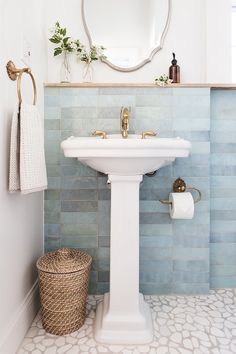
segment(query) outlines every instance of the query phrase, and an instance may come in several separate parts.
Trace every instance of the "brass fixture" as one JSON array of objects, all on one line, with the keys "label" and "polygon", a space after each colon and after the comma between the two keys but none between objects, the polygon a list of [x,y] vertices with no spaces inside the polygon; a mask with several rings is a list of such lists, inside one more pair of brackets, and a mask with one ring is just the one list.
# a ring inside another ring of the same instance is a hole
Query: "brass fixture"
[{"label": "brass fixture", "polygon": [[144,139],[149,136],[149,137],[154,136],[156,136],[158,134],[152,131],[146,131],[142,133],[142,139]]},{"label": "brass fixture", "polygon": [[179,178],[175,180],[173,184],[173,192],[178,193],[187,191],[186,190],[186,184],[184,180],[180,178]]},{"label": "brass fixture", "polygon": [[202,198],[202,194],[200,190],[194,187],[186,187],[186,191],[187,190],[191,191],[190,190],[194,191],[198,193],[198,195],[196,199],[194,201],[195,204],[199,202],[199,200],[200,202]]},{"label": "brass fixture", "polygon": [[97,130],[93,132],[92,135],[95,136],[101,136],[103,140],[104,139],[107,139],[107,133],[105,131]]},{"label": "brass fixture", "polygon": [[[186,191],[194,191],[198,193],[198,195],[196,199],[194,201],[195,204],[199,202],[202,198],[202,194],[200,190],[196,188],[188,186],[186,186],[186,184],[184,180],[180,178],[179,178],[175,180],[172,187],[172,191],[175,193],[182,193]],[[168,200],[164,200],[160,199],[162,200],[158,200],[163,204],[171,205],[172,203]]]},{"label": "brass fixture", "polygon": [[12,61],[8,61],[7,65],[6,66],[7,73],[10,79],[14,81],[17,80],[17,91],[19,102],[20,103],[22,102],[21,89],[21,81],[23,73],[26,73],[30,75],[32,81],[34,94],[33,103],[35,106],[37,96],[36,83],[33,74],[31,73],[31,69],[26,67],[27,68],[18,69]]},{"label": "brass fixture", "polygon": [[173,205],[171,204],[173,203],[168,200],[164,200],[160,199],[159,201],[163,204],[168,205]]},{"label": "brass fixture", "polygon": [[128,137],[129,125],[129,114],[130,110],[126,107],[122,107],[121,109],[120,118],[120,127],[122,138],[126,138],[125,139]]}]

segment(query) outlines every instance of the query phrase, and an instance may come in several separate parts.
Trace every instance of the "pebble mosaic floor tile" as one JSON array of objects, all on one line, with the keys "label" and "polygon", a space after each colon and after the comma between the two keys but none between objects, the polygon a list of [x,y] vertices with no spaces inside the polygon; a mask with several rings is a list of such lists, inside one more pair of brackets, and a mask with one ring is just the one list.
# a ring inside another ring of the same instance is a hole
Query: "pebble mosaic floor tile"
[{"label": "pebble mosaic floor tile", "polygon": [[37,315],[22,344],[17,354],[61,354],[65,353],[70,354],[100,354],[104,353],[131,354],[149,353],[150,354],[231,354],[236,353],[236,289],[223,289],[219,290],[211,290],[209,295],[193,296],[144,296],[151,308],[154,328],[154,338],[153,342],[147,345],[106,345],[97,343],[93,338],[93,322],[95,315],[95,309],[98,302],[102,299],[102,295],[93,295],[89,296],[88,300],[86,321],[83,327],[78,331],[66,336],[58,336],[47,334],[42,327],[40,318],[40,314]]}]

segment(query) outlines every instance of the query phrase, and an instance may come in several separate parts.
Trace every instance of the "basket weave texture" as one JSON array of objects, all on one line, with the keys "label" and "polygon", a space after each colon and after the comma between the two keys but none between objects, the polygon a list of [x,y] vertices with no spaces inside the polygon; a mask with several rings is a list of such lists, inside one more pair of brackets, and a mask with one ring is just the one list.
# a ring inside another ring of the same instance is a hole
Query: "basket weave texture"
[{"label": "basket weave texture", "polygon": [[71,333],[79,329],[84,324],[86,312],[86,302],[88,290],[89,274],[92,260],[91,256],[81,251],[74,249],[63,248],[53,252],[51,252],[39,258],[37,263],[41,304],[42,310],[42,320],[43,328],[49,333],[59,335],[63,335]]}]

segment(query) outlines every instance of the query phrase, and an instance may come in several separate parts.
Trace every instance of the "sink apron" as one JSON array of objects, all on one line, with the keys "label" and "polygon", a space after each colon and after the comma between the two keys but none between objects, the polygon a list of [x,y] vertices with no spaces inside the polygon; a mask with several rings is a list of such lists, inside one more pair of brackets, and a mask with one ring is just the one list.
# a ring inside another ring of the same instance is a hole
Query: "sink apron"
[{"label": "sink apron", "polygon": [[104,299],[98,306],[96,313],[94,328],[95,338],[98,342],[116,344],[139,344],[151,342],[153,337],[152,323],[150,310],[148,305],[144,300],[143,295],[139,293],[139,189],[142,179],[142,175],[130,176],[109,175],[108,178],[111,184],[111,219],[110,272],[110,293],[105,294]]}]

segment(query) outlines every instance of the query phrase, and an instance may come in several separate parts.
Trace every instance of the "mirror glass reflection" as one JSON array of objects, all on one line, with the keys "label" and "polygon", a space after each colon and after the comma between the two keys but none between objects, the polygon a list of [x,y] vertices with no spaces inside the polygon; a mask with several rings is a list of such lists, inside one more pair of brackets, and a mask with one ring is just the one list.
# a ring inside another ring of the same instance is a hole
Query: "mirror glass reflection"
[{"label": "mirror glass reflection", "polygon": [[116,70],[127,71],[135,70],[151,60],[154,54],[162,48],[165,34],[168,26],[170,6],[170,0],[82,0],[82,6],[85,28],[91,45],[103,45],[106,49],[105,54],[108,59],[104,61]]}]

